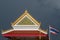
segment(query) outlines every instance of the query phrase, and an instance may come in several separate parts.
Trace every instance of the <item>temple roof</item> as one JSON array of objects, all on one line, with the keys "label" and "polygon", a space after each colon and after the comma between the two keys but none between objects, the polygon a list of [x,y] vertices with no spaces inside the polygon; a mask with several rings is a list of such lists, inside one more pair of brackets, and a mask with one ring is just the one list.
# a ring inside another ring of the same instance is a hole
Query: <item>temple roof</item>
[{"label": "temple roof", "polygon": [[[27,25],[30,29],[32,28],[32,26],[35,28],[35,30],[14,30],[14,28],[12,29],[5,31],[2,32],[3,35],[12,35],[13,34],[13,37],[15,34],[19,36],[21,34],[21,35],[25,35],[25,34],[28,35],[29,34],[29,35],[39,35],[40,34],[40,35],[47,34],[47,31],[45,31],[40,28],[39,28],[40,27],[41,23],[38,22],[38,21],[35,20],[28,12],[26,9],[25,12],[18,19],[12,23],[12,26],[15,27],[16,26],[19,27],[19,28],[23,26],[24,27],[26,28]],[[36,30],[36,28],[38,26],[38,30]],[[22,25],[22,26],[17,26],[17,25]],[[35,25],[34,27],[33,25]],[[24,26],[23,25],[24,25]],[[30,26],[29,26],[30,25]],[[36,26],[37,25],[37,26]],[[36,26],[36,27],[35,26]],[[31,28],[30,28],[31,27]],[[18,29],[18,28],[17,28]],[[41,34],[42,33],[42,34]]]},{"label": "temple roof", "polygon": [[17,25],[36,25],[40,26],[41,23],[40,23],[33,18],[28,12],[26,9],[25,11],[17,20],[12,23],[12,26]]},{"label": "temple roof", "polygon": [[10,31],[6,31],[2,33],[4,37],[5,36],[8,37],[15,36],[13,37],[18,36],[22,36],[20,37],[26,36],[24,37],[29,36],[27,37],[32,36],[47,36],[46,32],[43,32],[41,29],[40,31],[34,30],[8,30]]},{"label": "temple roof", "polygon": [[38,30],[17,30],[12,29],[3,31],[2,30],[2,34],[6,34],[13,31],[39,31],[40,34],[40,32],[46,34],[47,34],[47,31],[45,30],[40,29]]}]

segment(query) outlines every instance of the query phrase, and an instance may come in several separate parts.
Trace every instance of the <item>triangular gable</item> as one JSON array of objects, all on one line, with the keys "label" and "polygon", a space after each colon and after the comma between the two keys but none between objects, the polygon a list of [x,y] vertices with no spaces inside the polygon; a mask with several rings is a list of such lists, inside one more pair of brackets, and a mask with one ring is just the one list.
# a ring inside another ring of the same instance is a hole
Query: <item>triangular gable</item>
[{"label": "triangular gable", "polygon": [[27,17],[26,17],[22,19],[17,25],[34,25],[34,23]]},{"label": "triangular gable", "polygon": [[[17,25],[36,25],[40,26],[40,23],[37,22],[27,11],[27,9],[24,13],[24,14],[21,15],[16,21],[12,23],[12,26]],[[26,19],[26,23],[25,21]],[[23,21],[24,21],[24,22],[23,23]]]}]

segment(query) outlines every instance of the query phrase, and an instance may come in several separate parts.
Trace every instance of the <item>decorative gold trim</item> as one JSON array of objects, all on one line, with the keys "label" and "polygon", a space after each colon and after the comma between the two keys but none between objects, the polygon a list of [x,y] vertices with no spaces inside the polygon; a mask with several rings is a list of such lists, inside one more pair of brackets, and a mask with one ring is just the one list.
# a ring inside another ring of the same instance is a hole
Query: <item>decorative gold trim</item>
[{"label": "decorative gold trim", "polygon": [[40,23],[33,18],[30,14],[27,14],[31,19],[33,21],[38,25],[40,25]]},{"label": "decorative gold trim", "polygon": [[43,33],[47,34],[47,30],[43,30],[40,28],[39,27],[39,31]]},{"label": "decorative gold trim", "polygon": [[[8,33],[8,32],[14,31],[14,29],[9,29],[9,30],[2,30],[2,34]],[[42,29],[34,30],[34,31],[39,31],[39,32],[42,32],[42,33],[47,34],[47,30],[42,30]],[[29,30],[26,30],[26,31],[29,31]],[[33,30],[30,30],[30,31],[33,31]],[[16,30],[17,32],[18,30]],[[22,31],[24,31],[23,29]],[[21,30],[20,30],[21,31]]]},{"label": "decorative gold trim", "polygon": [[7,30],[2,30],[2,34],[9,33],[7,32],[13,31],[13,29],[9,29]]},{"label": "decorative gold trim", "polygon": [[26,15],[31,18],[31,20],[35,22],[36,24],[40,26],[41,23],[39,23],[29,14],[27,10],[25,10],[25,11],[17,20],[12,23],[12,27],[13,26],[18,22],[20,22],[18,21]]}]

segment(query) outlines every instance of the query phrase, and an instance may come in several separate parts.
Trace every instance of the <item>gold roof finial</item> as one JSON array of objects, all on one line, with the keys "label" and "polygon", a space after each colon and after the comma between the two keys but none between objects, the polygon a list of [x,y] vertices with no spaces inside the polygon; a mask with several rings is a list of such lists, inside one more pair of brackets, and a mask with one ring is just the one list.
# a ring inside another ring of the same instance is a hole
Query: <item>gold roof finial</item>
[{"label": "gold roof finial", "polygon": [[26,11],[25,9],[25,13],[28,13],[27,9]]},{"label": "gold roof finial", "polygon": [[26,16],[28,13],[28,11],[26,9],[24,13]]}]

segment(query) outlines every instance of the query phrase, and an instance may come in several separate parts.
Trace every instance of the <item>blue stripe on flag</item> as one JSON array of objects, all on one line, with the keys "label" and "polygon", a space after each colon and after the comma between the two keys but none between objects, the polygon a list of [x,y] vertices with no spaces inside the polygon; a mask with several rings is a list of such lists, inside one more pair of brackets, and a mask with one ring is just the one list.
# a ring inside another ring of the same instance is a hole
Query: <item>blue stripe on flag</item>
[{"label": "blue stripe on flag", "polygon": [[56,33],[60,33],[58,31],[54,29],[50,29],[50,31],[52,31]]},{"label": "blue stripe on flag", "polygon": [[56,29],[52,27],[48,27],[50,28],[50,32],[54,34],[56,34],[60,32]]}]

